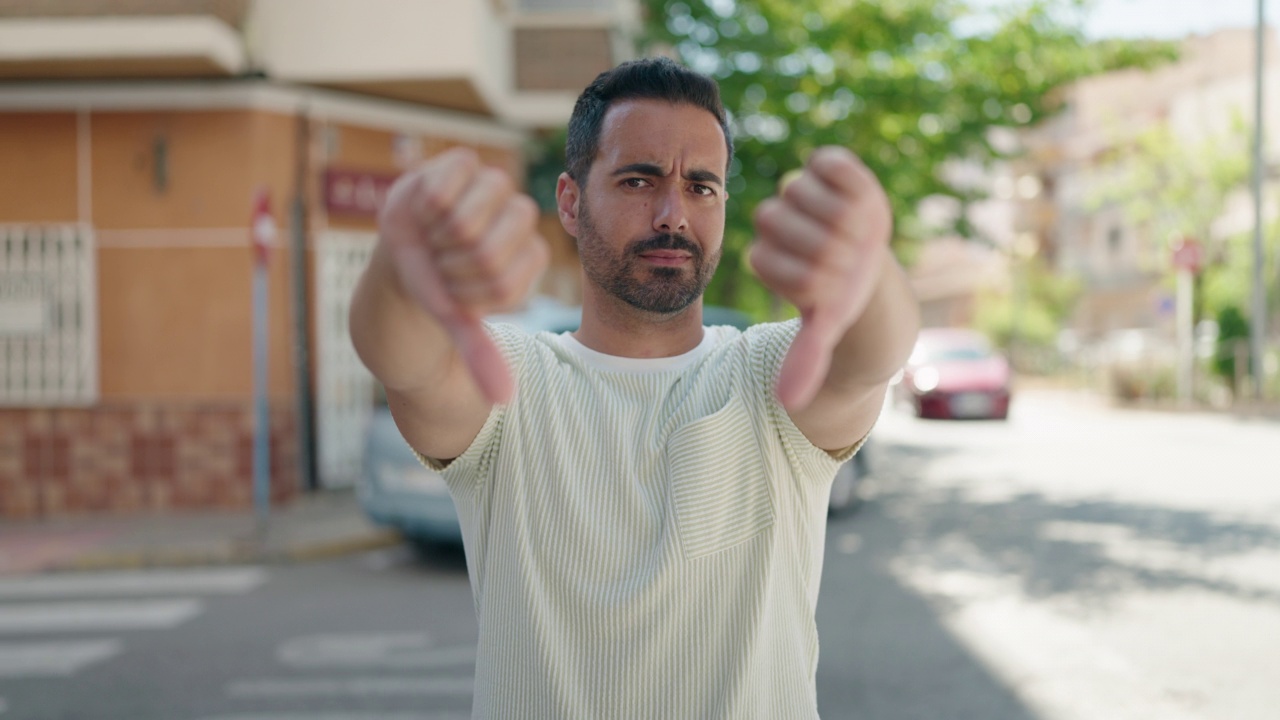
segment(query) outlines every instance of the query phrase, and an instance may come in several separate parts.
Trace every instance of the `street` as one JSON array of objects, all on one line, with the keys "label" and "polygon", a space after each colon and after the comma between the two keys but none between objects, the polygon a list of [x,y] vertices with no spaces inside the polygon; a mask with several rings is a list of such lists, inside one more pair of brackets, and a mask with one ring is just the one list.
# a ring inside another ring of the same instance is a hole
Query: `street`
[{"label": "street", "polygon": [[[1273,720],[1280,697],[1280,423],[1210,415],[1113,410],[1086,396],[1040,390],[1018,396],[1008,423],[919,421],[894,408],[883,417],[868,451],[873,474],[859,510],[831,521],[818,619],[822,650],[817,680],[823,718],[861,720]],[[469,717],[476,625],[462,554],[442,550],[420,559],[404,547],[290,566],[50,575],[0,579],[0,720],[437,720]]]}]

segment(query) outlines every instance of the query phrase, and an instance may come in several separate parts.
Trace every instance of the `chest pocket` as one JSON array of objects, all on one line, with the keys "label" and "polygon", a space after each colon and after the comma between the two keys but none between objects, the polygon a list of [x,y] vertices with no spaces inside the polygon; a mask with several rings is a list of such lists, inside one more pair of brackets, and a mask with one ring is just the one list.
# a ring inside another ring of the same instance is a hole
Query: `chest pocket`
[{"label": "chest pocket", "polygon": [[774,524],[774,506],[764,462],[747,408],[736,396],[723,409],[675,430],[667,441],[666,453],[675,519],[685,559],[695,559],[724,550],[751,539]]}]

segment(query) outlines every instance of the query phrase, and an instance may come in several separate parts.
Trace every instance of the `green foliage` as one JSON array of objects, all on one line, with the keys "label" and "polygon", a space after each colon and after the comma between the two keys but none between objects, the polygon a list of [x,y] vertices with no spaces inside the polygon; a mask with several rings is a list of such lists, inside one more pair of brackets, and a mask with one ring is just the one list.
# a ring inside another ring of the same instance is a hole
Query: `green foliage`
[{"label": "green foliage", "polygon": [[915,210],[922,199],[939,193],[967,201],[978,199],[973,189],[950,187],[939,173],[944,161],[961,158],[986,162],[1001,156],[990,140],[991,127],[1027,127],[1054,111],[1053,89],[1080,77],[1120,67],[1149,66],[1173,56],[1168,44],[1085,41],[1079,27],[1085,3],[1071,0],[1040,0],[1009,3],[997,9],[961,0],[645,0],[649,48],[671,47],[686,64],[718,78],[736,130],[737,156],[729,176],[730,201],[724,259],[707,297],[714,302],[735,306],[761,317],[777,311],[776,303],[745,269],[744,251],[752,239],[751,210],[774,191],[782,173],[801,164],[815,147],[832,143],[853,149],[879,177],[893,202],[899,236],[894,240],[900,255],[909,254]]},{"label": "green foliage", "polygon": [[[1167,242],[1150,271],[1166,275],[1166,282],[1172,285],[1174,270],[1169,264],[1167,243],[1182,237],[1193,237],[1204,243],[1206,264],[1198,280],[1195,317],[1237,317],[1240,308],[1250,306],[1253,287],[1253,231],[1224,238],[1214,238],[1211,230],[1232,194],[1245,190],[1251,173],[1250,130],[1238,116],[1229,132],[1191,144],[1175,136],[1166,124],[1155,126],[1122,146],[1099,170],[1089,204],[1095,210],[1107,205],[1117,205],[1131,224]],[[1280,225],[1273,225],[1264,231],[1265,257],[1276,258],[1280,251]],[[1269,283],[1267,306],[1274,308],[1280,300],[1280,289]],[[1234,358],[1225,358],[1220,374],[1228,378],[1233,371]],[[1264,278],[1275,278],[1275,261],[1263,269]]]},{"label": "green foliage", "polygon": [[[1217,318],[1219,333],[1215,355],[1211,366],[1216,374],[1229,382],[1231,387],[1238,387],[1238,378],[1236,378],[1236,355],[1238,343],[1243,342],[1247,343],[1251,334],[1248,320],[1238,306],[1228,305],[1218,311]],[[1252,364],[1247,359],[1242,370],[1249,372]]]},{"label": "green foliage", "polygon": [[1019,271],[1020,275],[1012,292],[988,290],[979,294],[974,316],[974,327],[986,334],[998,348],[1009,349],[1015,340],[1019,348],[1053,349],[1063,321],[1069,316],[1081,294],[1081,285],[1077,279],[1054,274],[1043,260],[1038,258],[1023,262]]},{"label": "green foliage", "polygon": [[[1229,134],[1207,137],[1199,143],[1190,143],[1176,136],[1166,123],[1156,125],[1128,141],[1118,140],[1119,149],[1097,169],[1091,183],[1094,189],[1088,204],[1094,211],[1110,204],[1118,206],[1130,223],[1162,241],[1165,249],[1180,238],[1191,237],[1205,244],[1211,239],[1211,226],[1220,216],[1229,195],[1243,185],[1250,174],[1249,131],[1237,117]],[[1171,271],[1167,253],[1162,253],[1150,271]]]},{"label": "green foliage", "polygon": [[[1203,273],[1199,306],[1205,316],[1211,317],[1219,314],[1229,307],[1238,308],[1250,307],[1252,302],[1254,257],[1253,252],[1253,233],[1249,231],[1227,238],[1210,254],[1211,262]],[[1264,230],[1264,254],[1270,261],[1264,266],[1263,275],[1265,279],[1276,278],[1276,259],[1280,257],[1280,225],[1274,224]],[[1269,308],[1276,308],[1280,299],[1280,286],[1270,281],[1267,291]]]}]

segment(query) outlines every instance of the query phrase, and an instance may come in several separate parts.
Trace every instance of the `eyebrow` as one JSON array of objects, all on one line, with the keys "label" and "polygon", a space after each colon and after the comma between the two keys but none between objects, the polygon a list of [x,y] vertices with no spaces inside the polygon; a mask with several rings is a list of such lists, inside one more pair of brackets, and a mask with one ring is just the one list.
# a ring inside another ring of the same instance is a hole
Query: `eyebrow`
[{"label": "eyebrow", "polygon": [[[661,177],[665,175],[661,167],[652,163],[639,162],[629,164],[619,168],[612,172],[612,176],[617,176],[631,174],[637,174],[654,177]],[[723,181],[719,176],[708,170],[695,169],[689,171],[684,175],[684,179],[696,182],[713,183],[723,188]]]}]

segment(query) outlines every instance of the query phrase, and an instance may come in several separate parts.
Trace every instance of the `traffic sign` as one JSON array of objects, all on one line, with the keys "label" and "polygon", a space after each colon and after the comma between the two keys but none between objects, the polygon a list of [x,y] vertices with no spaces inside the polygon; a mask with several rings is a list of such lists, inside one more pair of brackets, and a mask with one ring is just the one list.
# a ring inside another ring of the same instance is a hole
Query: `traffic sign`
[{"label": "traffic sign", "polygon": [[1194,274],[1199,273],[1203,266],[1203,246],[1193,238],[1183,237],[1174,246],[1172,256],[1172,262],[1175,268]]}]

